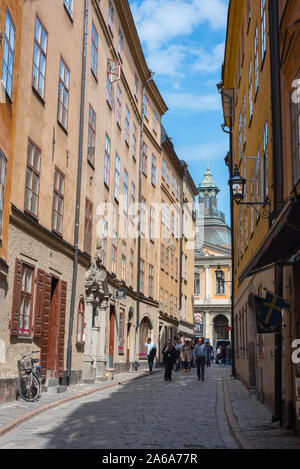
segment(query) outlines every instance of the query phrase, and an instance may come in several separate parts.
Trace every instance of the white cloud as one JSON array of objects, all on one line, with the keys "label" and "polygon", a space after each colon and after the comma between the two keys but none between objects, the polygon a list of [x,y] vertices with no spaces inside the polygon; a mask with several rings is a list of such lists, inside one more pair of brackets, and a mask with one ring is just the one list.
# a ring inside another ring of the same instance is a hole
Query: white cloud
[{"label": "white cloud", "polygon": [[219,95],[199,95],[192,93],[183,93],[165,92],[164,96],[169,109],[173,108],[179,111],[197,112],[195,113],[203,112],[216,111],[220,110],[220,99]]},{"label": "white cloud", "polygon": [[[180,155],[180,158],[185,160],[189,163],[201,161],[210,161],[223,160],[228,152],[229,145],[228,140],[222,140],[224,139],[211,142],[206,142],[194,145],[178,146],[176,150],[177,154]],[[225,162],[224,167],[225,169]]]},{"label": "white cloud", "polygon": [[196,59],[192,67],[195,72],[206,73],[210,73],[215,72],[220,69],[223,60],[225,43],[223,42],[216,45],[211,51],[207,51],[200,49],[195,52]]}]

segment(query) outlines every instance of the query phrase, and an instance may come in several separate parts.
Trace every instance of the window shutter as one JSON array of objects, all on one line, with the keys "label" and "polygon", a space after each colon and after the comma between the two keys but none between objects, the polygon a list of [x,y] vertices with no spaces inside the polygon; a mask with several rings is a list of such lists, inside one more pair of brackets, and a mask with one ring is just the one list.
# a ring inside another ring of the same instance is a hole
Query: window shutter
[{"label": "window shutter", "polygon": [[45,379],[46,377],[47,364],[48,342],[48,336],[49,324],[50,312],[51,290],[51,275],[44,273],[44,285],[42,297],[42,305],[40,313],[41,323],[41,361],[40,359],[42,370],[42,378]]},{"label": "window shutter", "polygon": [[62,377],[64,373],[64,344],[65,326],[66,306],[66,302],[67,282],[60,280],[59,305],[59,312],[60,314],[59,319],[58,342],[58,346],[57,369],[57,377]]},{"label": "window shutter", "polygon": [[45,298],[45,272],[39,269],[37,271],[37,278],[36,295],[35,312],[34,327],[33,336],[36,337],[41,337],[42,329],[42,321],[43,313]]},{"label": "window shutter", "polygon": [[18,335],[19,331],[20,304],[21,295],[22,281],[22,271],[23,263],[20,259],[16,259],[15,264],[15,275],[13,291],[12,306],[12,314],[10,328],[11,326],[11,335]]}]

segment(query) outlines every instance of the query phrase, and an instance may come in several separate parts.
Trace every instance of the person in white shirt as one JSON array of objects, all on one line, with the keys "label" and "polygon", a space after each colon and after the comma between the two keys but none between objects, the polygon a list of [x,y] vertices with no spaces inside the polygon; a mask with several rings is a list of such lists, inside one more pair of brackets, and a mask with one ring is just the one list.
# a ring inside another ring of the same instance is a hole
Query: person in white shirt
[{"label": "person in white shirt", "polygon": [[152,338],[148,338],[146,344],[145,342],[145,346],[147,351],[147,357],[149,368],[149,372],[152,373],[152,371],[153,363],[156,352],[156,347],[155,343],[150,339]]}]

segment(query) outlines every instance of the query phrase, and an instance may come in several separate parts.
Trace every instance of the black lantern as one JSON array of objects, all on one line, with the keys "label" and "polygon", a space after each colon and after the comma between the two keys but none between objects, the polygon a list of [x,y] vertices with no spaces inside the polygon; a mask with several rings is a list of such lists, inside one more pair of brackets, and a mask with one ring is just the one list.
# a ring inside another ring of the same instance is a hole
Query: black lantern
[{"label": "black lantern", "polygon": [[245,177],[241,177],[237,164],[234,169],[233,175],[231,179],[227,182],[230,186],[232,194],[233,199],[238,203],[239,203],[243,200],[244,196],[244,192],[246,181]]},{"label": "black lantern", "polygon": [[220,268],[220,264],[219,263],[218,268],[216,271],[216,277],[217,281],[221,281],[220,282],[224,281],[224,271]]}]

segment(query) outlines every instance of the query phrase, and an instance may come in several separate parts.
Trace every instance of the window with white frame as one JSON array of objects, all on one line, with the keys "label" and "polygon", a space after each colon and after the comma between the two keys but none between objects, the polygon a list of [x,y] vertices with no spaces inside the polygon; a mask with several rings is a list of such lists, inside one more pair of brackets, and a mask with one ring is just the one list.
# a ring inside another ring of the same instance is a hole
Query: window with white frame
[{"label": "window with white frame", "polygon": [[139,80],[137,75],[135,72],[134,83],[134,95],[137,100],[138,100],[138,94]]},{"label": "window with white frame", "polygon": [[148,163],[148,147],[146,143],[144,143],[143,148],[143,153],[142,166],[142,170],[145,175],[147,175]]},{"label": "window with white frame", "polygon": [[196,295],[200,295],[200,290],[201,292],[200,287],[201,287],[200,282],[200,272],[196,272],[195,274],[194,281],[194,294]]},{"label": "window with white frame", "polygon": [[116,112],[116,116],[117,122],[120,128],[121,128],[121,113],[122,97],[122,93],[120,88],[117,84],[117,101]]},{"label": "window with white frame", "polygon": [[111,1],[109,1],[109,5],[108,20],[108,25],[110,29],[111,32],[113,32],[113,27],[114,13],[114,9]]},{"label": "window with white frame", "polygon": [[150,209],[150,240],[154,240],[155,234],[155,209],[151,204]]},{"label": "window with white frame", "polygon": [[134,214],[135,208],[134,209],[135,201],[135,185],[132,181],[131,190],[131,197],[130,218],[132,223],[134,224],[135,216],[135,212]]},{"label": "window with white frame", "polygon": [[93,22],[92,23],[92,34],[91,53],[91,68],[93,73],[95,77],[97,77],[98,67],[98,33],[95,26]]},{"label": "window with white frame", "polygon": [[122,241],[122,249],[121,266],[121,281],[122,279],[125,283],[126,281],[126,242],[124,241]]},{"label": "window with white frame", "polygon": [[124,168],[124,175],[123,192],[123,202],[124,206],[123,207],[124,213],[126,213],[127,215],[128,209],[128,174],[126,170]]},{"label": "window with white frame", "polygon": [[128,145],[129,145],[129,136],[130,118],[130,112],[128,107],[126,104],[125,111],[125,140]]},{"label": "window with white frame", "polygon": [[106,99],[108,104],[112,107],[112,84],[109,78],[109,74],[107,72],[106,77]]},{"label": "window with white frame", "polygon": [[32,80],[32,84],[33,88],[37,91],[42,98],[44,98],[45,84],[46,65],[47,49],[47,42],[48,36],[46,31],[38,17],[37,16],[35,21],[34,44],[34,54],[33,61]]},{"label": "window with white frame", "polygon": [[147,97],[145,93],[143,99],[143,109],[144,115],[148,120],[149,116],[149,102]]},{"label": "window with white frame", "polygon": [[137,136],[137,132],[136,125],[133,121],[132,141],[132,156],[136,161],[136,152]]},{"label": "window with white frame", "polygon": [[105,139],[105,146],[104,165],[104,181],[107,187],[109,187],[109,176],[110,158],[110,140],[108,136],[106,134]]},{"label": "window with white frame", "polygon": [[116,152],[115,159],[115,181],[114,196],[116,200],[119,200],[119,192],[120,174],[120,160],[118,155]]},{"label": "window with white frame", "polygon": [[152,153],[152,160],[151,177],[151,181],[154,186],[156,185],[156,158]]},{"label": "window with white frame", "polygon": [[116,232],[114,231],[113,230],[112,245],[112,271],[115,275],[117,271],[117,254],[118,240],[118,236]]},{"label": "window with white frame", "polygon": [[153,265],[149,264],[149,277],[148,292],[148,296],[152,298],[153,298],[153,294],[154,278],[154,269]]},{"label": "window with white frame", "polygon": [[140,217],[140,226],[141,232],[142,234],[146,234],[146,201],[144,197],[142,197],[141,200]]},{"label": "window with white frame", "polygon": [[101,244],[102,242],[101,255],[102,262],[105,266],[106,265],[107,259],[107,246],[108,228],[108,224],[107,220],[103,219],[102,224],[102,237]]},{"label": "window with white frame", "polygon": [[156,134],[157,130],[157,115],[155,111],[153,111],[153,130]]},{"label": "window with white frame", "polygon": [[165,176],[166,166],[165,161],[166,160],[162,159],[162,179],[165,180]]},{"label": "window with white frame", "polygon": [[140,284],[140,291],[143,295],[144,294],[145,282],[145,261],[141,259],[140,260],[140,280],[139,278]]},{"label": "window with white frame", "polygon": [[169,187],[170,181],[170,171],[168,165],[166,165],[166,183]]},{"label": "window with white frame", "polygon": [[13,69],[15,49],[15,34],[16,30],[9,11],[7,7],[6,12],[5,24],[4,37],[3,51],[2,74],[2,83],[9,97],[12,98]]},{"label": "window with white frame", "polygon": [[73,0],[64,0],[64,5],[69,14],[72,19],[73,17]]},{"label": "window with white frame", "polygon": [[123,51],[123,35],[121,31],[121,29],[119,29],[118,44],[118,52],[121,59],[122,59]]}]

